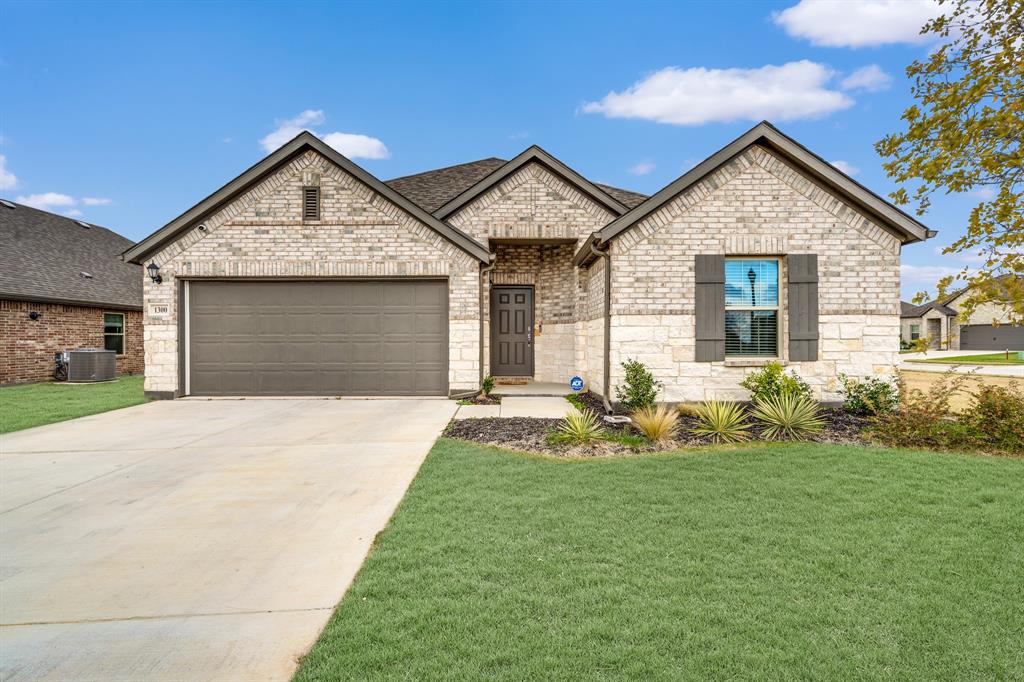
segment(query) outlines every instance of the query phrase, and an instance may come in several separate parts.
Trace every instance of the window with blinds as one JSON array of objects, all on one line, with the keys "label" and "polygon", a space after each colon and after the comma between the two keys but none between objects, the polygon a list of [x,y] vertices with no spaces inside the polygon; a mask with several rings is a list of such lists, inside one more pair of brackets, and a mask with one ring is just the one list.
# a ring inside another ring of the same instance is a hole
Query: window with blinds
[{"label": "window with blinds", "polygon": [[303,187],[303,197],[302,206],[303,220],[320,220],[320,187]]},{"label": "window with blinds", "polygon": [[725,264],[725,357],[779,357],[779,262],[775,259],[726,259]]}]

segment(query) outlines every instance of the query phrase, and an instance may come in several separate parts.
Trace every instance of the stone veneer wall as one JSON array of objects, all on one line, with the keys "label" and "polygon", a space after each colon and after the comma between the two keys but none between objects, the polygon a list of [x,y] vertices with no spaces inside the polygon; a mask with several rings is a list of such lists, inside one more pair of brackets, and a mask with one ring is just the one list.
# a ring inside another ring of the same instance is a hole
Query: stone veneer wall
[{"label": "stone veneer wall", "polygon": [[[152,258],[161,268],[163,284],[144,283],[146,391],[180,394],[178,383],[178,293],[182,277],[307,277],[312,278],[377,277],[445,277],[449,284],[449,389],[454,392],[472,390],[479,387],[479,262],[315,152],[307,150],[203,222],[205,232],[195,226]],[[301,221],[301,188],[319,184],[321,191],[321,221]]]},{"label": "stone veneer wall", "polygon": [[[601,366],[599,358],[590,357],[590,345],[584,339],[586,326],[579,311],[580,299],[578,274],[570,261],[585,238],[615,218],[613,214],[539,163],[530,163],[450,217],[449,222],[496,252],[495,266],[488,280],[494,284],[531,284],[535,286],[536,324],[543,326],[535,337],[535,380],[567,383],[574,373],[587,374],[586,367]],[[489,372],[489,303],[484,309],[485,341],[485,373]],[[489,291],[485,291],[485,300],[489,302]]]},{"label": "stone veneer wall", "polygon": [[[754,368],[737,361],[699,363],[694,361],[694,256],[699,253],[718,253],[735,256],[817,253],[819,261],[819,361],[790,363],[812,386],[817,396],[825,400],[838,400],[837,373],[860,376],[890,373],[897,361],[899,328],[899,240],[764,148],[756,146],[744,152],[612,242],[612,325],[611,356],[613,385],[622,381],[620,362],[631,356],[645,362],[666,386],[663,400],[690,401],[712,398],[743,399],[749,396],[737,383]],[[787,321],[784,299],[780,319],[782,361],[787,361]],[[780,293],[785,294],[786,272],[783,258]]]}]

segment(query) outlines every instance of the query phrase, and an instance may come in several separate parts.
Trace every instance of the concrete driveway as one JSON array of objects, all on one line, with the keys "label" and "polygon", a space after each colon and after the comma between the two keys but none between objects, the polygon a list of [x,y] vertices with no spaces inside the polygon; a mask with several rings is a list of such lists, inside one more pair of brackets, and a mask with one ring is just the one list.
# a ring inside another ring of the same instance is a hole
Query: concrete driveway
[{"label": "concrete driveway", "polygon": [[457,408],[451,400],[182,400],[154,403],[11,434],[0,438],[0,680],[285,680],[314,641],[361,564],[376,534],[385,526],[433,442]]}]

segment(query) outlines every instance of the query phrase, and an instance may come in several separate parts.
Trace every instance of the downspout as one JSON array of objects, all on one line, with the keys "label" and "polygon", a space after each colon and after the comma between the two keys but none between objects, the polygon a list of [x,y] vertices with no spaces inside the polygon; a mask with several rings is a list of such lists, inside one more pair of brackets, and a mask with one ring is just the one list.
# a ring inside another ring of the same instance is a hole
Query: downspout
[{"label": "downspout", "polygon": [[614,411],[609,399],[610,391],[610,367],[611,297],[611,262],[609,248],[607,245],[603,250],[597,248],[594,241],[590,241],[589,246],[592,255],[605,260],[604,305],[603,372],[603,383],[604,389],[602,397],[606,412],[611,415]]},{"label": "downspout", "polygon": [[484,326],[486,300],[484,283],[488,280],[490,272],[496,267],[496,253],[490,253],[489,264],[481,268],[480,273],[479,336],[479,379],[481,390],[483,386],[485,353],[484,349],[485,343],[485,324]]}]

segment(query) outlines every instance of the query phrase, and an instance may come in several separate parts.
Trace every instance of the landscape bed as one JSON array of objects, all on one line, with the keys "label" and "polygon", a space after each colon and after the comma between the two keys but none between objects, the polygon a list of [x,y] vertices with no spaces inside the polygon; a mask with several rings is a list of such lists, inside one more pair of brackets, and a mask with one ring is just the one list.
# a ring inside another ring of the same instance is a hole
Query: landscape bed
[{"label": "landscape bed", "polygon": [[1018,679],[1024,666],[1020,637],[1024,613],[1024,565],[1015,551],[1024,541],[1024,461],[919,451],[809,444],[760,444],[630,457],[571,460],[528,456],[449,439],[440,439],[316,645],[301,664],[296,680],[449,679],[890,679],[913,680]]}]

